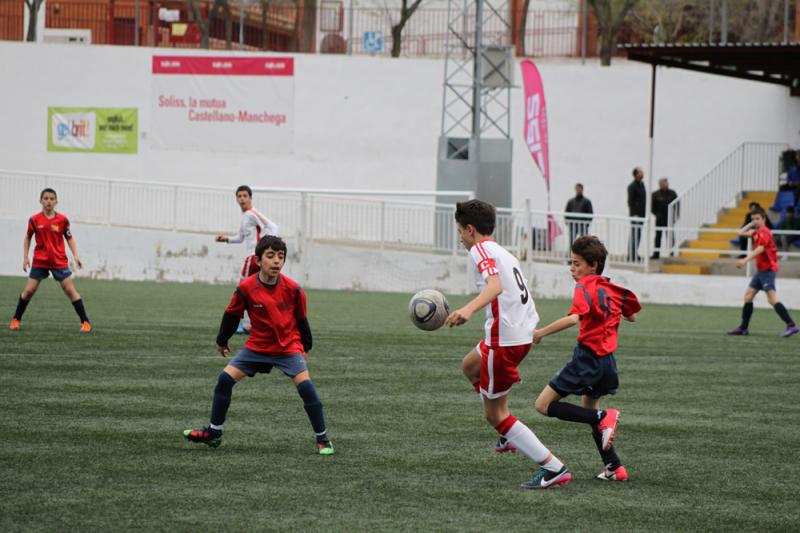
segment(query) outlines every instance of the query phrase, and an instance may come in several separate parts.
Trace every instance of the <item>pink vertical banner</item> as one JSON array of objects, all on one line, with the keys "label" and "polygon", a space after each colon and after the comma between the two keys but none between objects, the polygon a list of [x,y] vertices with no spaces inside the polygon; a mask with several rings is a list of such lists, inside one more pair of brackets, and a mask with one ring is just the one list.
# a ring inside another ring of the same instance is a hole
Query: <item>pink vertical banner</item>
[{"label": "pink vertical banner", "polygon": [[[529,60],[523,60],[520,64],[522,71],[525,101],[524,138],[529,151],[535,163],[539,169],[545,182],[548,198],[548,212],[550,208],[550,177],[548,143],[547,116],[543,85],[541,77],[534,63]],[[552,241],[563,232],[552,214],[548,213],[547,219],[548,223],[548,246],[552,246]]]}]

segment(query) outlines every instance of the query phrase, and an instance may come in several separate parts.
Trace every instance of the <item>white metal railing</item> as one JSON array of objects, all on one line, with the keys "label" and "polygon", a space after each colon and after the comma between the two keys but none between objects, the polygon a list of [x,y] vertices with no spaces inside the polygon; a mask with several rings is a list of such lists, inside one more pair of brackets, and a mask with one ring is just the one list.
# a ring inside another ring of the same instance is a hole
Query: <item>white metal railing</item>
[{"label": "white metal railing", "polygon": [[[199,233],[233,233],[240,215],[231,188],[196,186],[7,171],[0,170],[0,216],[24,219],[39,209],[37,201],[40,190],[50,186],[58,191],[60,203],[59,208],[75,222]],[[372,247],[424,251],[435,253],[464,254],[456,233],[452,204],[369,196],[351,196],[344,190],[282,189],[257,188],[255,201],[258,209],[280,226],[281,234],[301,250],[310,242],[328,241]],[[563,233],[548,235],[548,211],[531,209],[528,200],[525,209],[498,209],[494,239],[523,259],[561,262],[569,258],[571,239],[583,234],[594,234],[604,242],[609,252],[607,263],[647,269],[654,228],[647,219],[621,216],[556,212],[549,213]],[[698,227],[663,227],[662,252],[678,251],[675,244],[678,236],[698,231]],[[375,195],[412,195],[436,197],[437,191],[375,191]],[[702,231],[729,233],[734,239],[736,230],[717,230],[702,227]],[[448,195],[471,196],[471,191],[447,191]],[[737,253],[737,250],[707,250],[725,254]],[[798,252],[787,252],[788,256],[800,256]],[[776,235],[793,233],[775,231]]]},{"label": "white metal railing", "polygon": [[712,170],[679,196],[668,206],[668,220],[672,228],[679,226],[686,231],[674,230],[676,245],[695,239],[700,228],[715,221],[721,208],[733,206],[743,191],[777,191],[780,172],[780,161],[781,153],[790,147],[786,144],[748,142],[741,145],[724,159]]}]

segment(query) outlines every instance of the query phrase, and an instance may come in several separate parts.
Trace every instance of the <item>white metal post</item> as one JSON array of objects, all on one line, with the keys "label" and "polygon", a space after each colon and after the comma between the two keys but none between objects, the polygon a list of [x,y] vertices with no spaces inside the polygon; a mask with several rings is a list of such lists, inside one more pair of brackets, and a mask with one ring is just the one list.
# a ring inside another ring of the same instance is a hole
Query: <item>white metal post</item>
[{"label": "white metal post", "polygon": [[177,222],[178,218],[177,214],[178,208],[178,187],[177,185],[173,187],[173,212],[172,231],[175,232],[177,231]]},{"label": "white metal post", "polygon": [[239,27],[239,40],[240,50],[244,50],[244,18],[245,0],[240,0],[240,13],[239,22],[240,26]]},{"label": "white metal post", "polygon": [[113,200],[112,191],[112,187],[113,181],[108,179],[107,207],[106,220],[106,225],[110,226],[112,218],[112,198]]},{"label": "white metal post", "polygon": [[383,251],[385,247],[385,228],[386,222],[385,217],[386,205],[385,201],[381,201],[379,209],[380,209],[380,249]]}]

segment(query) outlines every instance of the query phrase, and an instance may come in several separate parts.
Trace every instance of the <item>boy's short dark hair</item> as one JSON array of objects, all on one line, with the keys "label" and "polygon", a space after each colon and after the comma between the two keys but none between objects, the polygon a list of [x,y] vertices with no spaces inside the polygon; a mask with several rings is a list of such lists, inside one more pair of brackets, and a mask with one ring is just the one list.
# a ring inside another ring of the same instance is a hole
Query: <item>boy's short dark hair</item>
[{"label": "boy's short dark hair", "polygon": [[488,203],[475,199],[463,202],[456,203],[455,221],[463,227],[465,227],[469,224],[473,225],[478,232],[484,235],[490,235],[494,232],[496,217],[496,211],[494,206]]},{"label": "boy's short dark hair", "polygon": [[753,208],[751,211],[751,217],[756,214],[760,215],[763,219],[767,220],[767,214],[764,208],[760,206],[759,207]]},{"label": "boy's short dark hair", "polygon": [[245,185],[240,185],[236,190],[236,195],[238,195],[238,193],[243,191],[248,193],[249,198],[250,197],[251,199],[253,195],[252,190],[249,186]]},{"label": "boy's short dark hair", "polygon": [[597,265],[595,273],[599,275],[603,272],[605,263],[608,253],[606,248],[597,236],[587,235],[577,238],[574,242],[571,249],[571,252],[581,257],[590,265],[596,263]]},{"label": "boy's short dark hair", "polygon": [[256,247],[255,252],[256,257],[260,259],[266,250],[270,249],[277,252],[282,251],[285,255],[287,251],[286,243],[279,237],[271,235],[261,238]]},{"label": "boy's short dark hair", "polygon": [[42,190],[40,194],[40,200],[43,198],[44,194],[48,193],[52,193],[56,198],[57,200],[57,194],[55,190],[51,188],[46,188]]}]

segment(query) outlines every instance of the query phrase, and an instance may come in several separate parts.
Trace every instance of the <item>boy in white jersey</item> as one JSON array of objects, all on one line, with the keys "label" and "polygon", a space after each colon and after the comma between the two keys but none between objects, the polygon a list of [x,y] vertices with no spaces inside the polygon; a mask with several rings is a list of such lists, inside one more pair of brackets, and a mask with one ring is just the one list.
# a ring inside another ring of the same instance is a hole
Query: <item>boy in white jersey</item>
[{"label": "boy in white jersey", "polygon": [[477,392],[482,396],[485,418],[511,445],[541,467],[531,480],[519,486],[528,489],[544,489],[569,483],[572,478],[571,472],[543,445],[532,431],[509,412],[507,396],[513,384],[521,380],[517,368],[530,350],[533,332],[538,322],[535,306],[517,259],[491,239],[496,219],[494,206],[479,200],[456,203],[455,221],[461,241],[470,254],[470,265],[480,294],[467,304],[449,315],[446,322],[452,327],[464,324],[478,310],[487,307],[484,339],[463,358],[462,370]]},{"label": "boy in white jersey", "polygon": [[[258,267],[254,253],[257,244],[261,238],[267,235],[278,236],[278,226],[269,220],[252,206],[252,189],[245,184],[236,188],[236,200],[242,211],[240,226],[238,234],[234,236],[228,236],[220,235],[216,236],[216,242],[223,242],[233,244],[244,243],[247,255],[240,276],[240,281],[258,272]],[[247,311],[245,311],[242,321],[237,330],[241,334],[250,334],[250,320]]]}]

